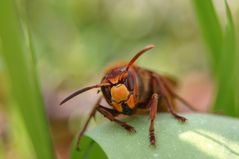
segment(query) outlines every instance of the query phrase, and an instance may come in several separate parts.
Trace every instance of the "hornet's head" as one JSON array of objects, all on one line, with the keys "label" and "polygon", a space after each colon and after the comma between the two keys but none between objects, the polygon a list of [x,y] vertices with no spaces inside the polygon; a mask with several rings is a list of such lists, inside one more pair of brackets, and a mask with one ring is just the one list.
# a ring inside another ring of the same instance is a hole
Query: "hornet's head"
[{"label": "hornet's head", "polygon": [[106,73],[102,80],[102,83],[109,83],[112,85],[101,87],[102,92],[106,100],[113,108],[119,112],[124,114],[129,115],[131,114],[136,104],[136,92],[135,88],[136,88],[135,76],[133,71],[131,70],[127,70],[126,72],[126,68],[125,66],[121,66],[112,69]]}]

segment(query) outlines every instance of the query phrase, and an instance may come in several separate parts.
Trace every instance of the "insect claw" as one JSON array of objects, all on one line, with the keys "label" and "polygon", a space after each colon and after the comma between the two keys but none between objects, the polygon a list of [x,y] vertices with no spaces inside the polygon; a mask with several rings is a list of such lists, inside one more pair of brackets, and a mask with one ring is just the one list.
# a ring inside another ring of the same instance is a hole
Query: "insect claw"
[{"label": "insect claw", "polygon": [[128,125],[124,127],[126,128],[125,129],[130,133],[136,133],[136,130],[134,129],[135,128],[129,125]]},{"label": "insect claw", "polygon": [[175,117],[178,121],[183,123],[186,122],[187,119],[184,117],[177,115]]},{"label": "insect claw", "polygon": [[136,131],[133,127],[130,131],[132,133],[136,133]]}]

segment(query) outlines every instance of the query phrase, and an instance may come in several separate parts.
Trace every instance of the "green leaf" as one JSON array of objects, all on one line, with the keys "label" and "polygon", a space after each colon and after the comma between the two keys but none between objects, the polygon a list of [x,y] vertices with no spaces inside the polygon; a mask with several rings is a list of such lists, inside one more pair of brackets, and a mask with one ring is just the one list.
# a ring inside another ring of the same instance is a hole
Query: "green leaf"
[{"label": "green leaf", "polygon": [[[138,116],[127,118],[126,121],[136,128],[136,134],[130,134],[122,128],[114,123],[110,122],[101,125],[93,129],[89,130],[86,134],[86,136],[91,138],[95,142],[93,142],[88,139],[84,139],[89,142],[88,144],[92,146],[93,143],[98,143],[102,150],[98,147],[98,151],[102,151],[111,159],[133,158],[142,159],[149,159],[153,158],[162,159],[169,159],[173,158],[182,159],[190,159],[194,158],[203,159],[212,159],[239,158],[239,136],[237,135],[239,131],[239,120],[232,118],[206,114],[185,114],[184,116],[188,119],[186,123],[181,123],[168,114],[158,114],[155,125],[157,144],[155,148],[149,145],[148,129],[149,127],[149,116]],[[75,149],[75,142],[72,147],[72,159],[82,158],[82,154],[87,153],[92,155],[96,152],[94,150],[90,151],[89,147],[85,146],[86,142],[82,143],[81,152],[77,152]],[[89,157],[88,159],[95,158],[93,157]],[[100,158],[100,154],[99,156],[96,158]]]},{"label": "green leaf", "polygon": [[[22,38],[24,37],[20,26],[19,19],[16,14],[15,6],[12,0],[0,0],[0,33],[2,53],[3,59],[7,69],[9,77],[9,82],[13,98],[16,105],[15,109],[19,110],[20,114],[23,119],[28,134],[31,141],[36,154],[36,157],[40,159],[49,159],[54,158],[53,150],[52,146],[46,118],[46,115],[44,111],[43,102],[39,87],[37,80],[35,67],[30,50],[26,45],[26,39]],[[14,125],[13,128],[14,131]]]},{"label": "green leaf", "polygon": [[212,2],[211,0],[192,0],[194,7],[199,23],[203,35],[207,45],[209,49],[209,57],[211,62],[211,66],[214,73],[217,74],[219,63],[220,60],[219,60],[221,52],[223,39],[223,33],[217,16]]},{"label": "green leaf", "polygon": [[102,159],[107,159],[107,157],[105,153],[102,149],[95,141],[90,138],[86,136],[84,136],[81,141],[81,150],[79,151],[76,150],[76,143],[72,144],[71,150],[72,148],[71,158],[74,159],[78,158],[81,159],[93,159],[97,158]]}]

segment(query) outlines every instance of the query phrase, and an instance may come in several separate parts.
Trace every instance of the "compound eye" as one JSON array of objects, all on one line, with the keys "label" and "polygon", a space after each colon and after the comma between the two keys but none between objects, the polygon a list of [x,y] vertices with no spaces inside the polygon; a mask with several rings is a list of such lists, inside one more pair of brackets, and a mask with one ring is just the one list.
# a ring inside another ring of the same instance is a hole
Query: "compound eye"
[{"label": "compound eye", "polygon": [[107,101],[110,101],[111,99],[110,87],[102,87],[102,91]]},{"label": "compound eye", "polygon": [[134,82],[131,74],[129,73],[127,78],[125,78],[124,83],[127,87],[129,91],[133,91],[134,87]]}]

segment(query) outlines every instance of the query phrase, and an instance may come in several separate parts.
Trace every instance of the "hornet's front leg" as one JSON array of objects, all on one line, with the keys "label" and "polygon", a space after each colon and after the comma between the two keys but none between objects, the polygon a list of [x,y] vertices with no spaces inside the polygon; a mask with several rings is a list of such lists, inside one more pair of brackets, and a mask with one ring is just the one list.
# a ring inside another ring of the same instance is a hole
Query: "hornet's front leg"
[{"label": "hornet's front leg", "polygon": [[105,117],[111,121],[115,122],[121,126],[121,127],[125,128],[128,132],[133,133],[137,132],[135,131],[137,130],[133,129],[135,128],[125,122],[123,122],[119,120],[115,119],[115,116],[119,114],[115,111],[115,110],[104,107],[100,105],[97,109],[97,111],[98,111]]}]

